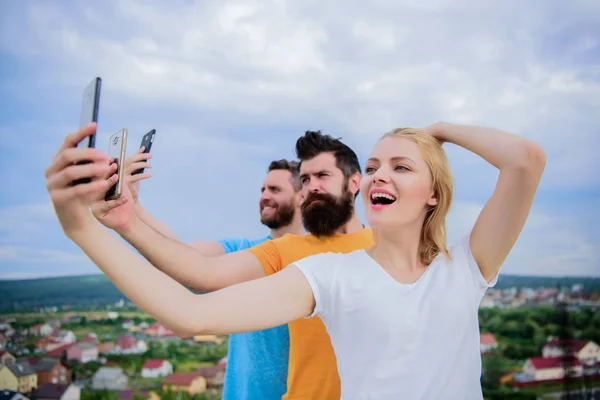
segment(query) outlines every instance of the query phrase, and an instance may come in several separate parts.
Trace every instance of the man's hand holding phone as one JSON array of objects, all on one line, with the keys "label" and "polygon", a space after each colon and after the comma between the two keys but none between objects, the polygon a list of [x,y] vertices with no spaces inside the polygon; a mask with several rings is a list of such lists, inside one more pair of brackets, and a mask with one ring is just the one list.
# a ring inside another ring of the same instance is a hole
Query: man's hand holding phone
[{"label": "man's hand holding phone", "polygon": [[[127,159],[125,167],[125,178],[131,192],[134,204],[134,206],[138,204],[138,198],[140,181],[150,178],[153,175],[145,170],[148,168],[152,168],[148,161],[152,157],[151,153],[146,153],[143,145],[139,150]],[[144,172],[137,172],[141,170]]]},{"label": "man's hand holding phone", "polygon": [[[103,199],[108,189],[117,182],[116,164],[109,164],[107,154],[90,147],[78,147],[78,143],[96,133],[96,123],[92,123],[67,136],[65,140],[52,160],[51,165],[44,171],[47,182],[46,186],[53,204],[57,216],[65,234],[71,238],[79,232],[84,231],[89,224],[95,223],[94,219],[89,210],[91,204]],[[73,185],[73,181],[80,181],[81,183]],[[87,179],[82,183],[81,179]]]},{"label": "man's hand holding phone", "polygon": [[151,177],[151,173],[145,172],[134,175],[131,173],[142,168],[151,168],[151,165],[146,161],[152,156],[148,153],[144,153],[143,147],[127,159],[124,166],[124,183],[120,199],[106,201],[100,200],[91,205],[93,215],[105,226],[120,233],[129,228],[132,218],[135,218],[135,212],[134,208],[138,201],[139,185],[140,181]]}]

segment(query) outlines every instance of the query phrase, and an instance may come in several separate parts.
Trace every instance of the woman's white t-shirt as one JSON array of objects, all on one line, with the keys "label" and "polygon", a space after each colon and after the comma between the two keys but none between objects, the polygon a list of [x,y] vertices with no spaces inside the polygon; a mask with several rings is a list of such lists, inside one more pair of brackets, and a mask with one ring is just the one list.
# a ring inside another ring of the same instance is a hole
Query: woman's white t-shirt
[{"label": "woman's white t-shirt", "polygon": [[363,250],[346,254],[328,253],[308,257],[292,263],[301,270],[311,286],[316,303],[315,309],[310,318],[316,315],[322,319],[330,336],[336,356],[343,400],[431,399],[458,400],[482,399],[478,308],[487,288],[495,285],[497,276],[489,283],[484,279],[470,251],[468,235],[449,249],[451,260],[440,254],[414,284],[401,284],[395,280]]}]

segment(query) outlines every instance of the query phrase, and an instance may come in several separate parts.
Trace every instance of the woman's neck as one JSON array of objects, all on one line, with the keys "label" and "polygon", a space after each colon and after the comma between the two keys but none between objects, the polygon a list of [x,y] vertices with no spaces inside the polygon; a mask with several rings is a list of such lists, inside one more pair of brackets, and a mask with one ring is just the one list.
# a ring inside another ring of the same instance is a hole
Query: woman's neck
[{"label": "woman's neck", "polygon": [[372,258],[387,269],[396,270],[400,272],[411,274],[428,266],[422,262],[419,253],[419,249],[421,234],[422,224],[416,224],[413,226],[406,226],[399,229],[377,229],[377,242],[368,252]]}]

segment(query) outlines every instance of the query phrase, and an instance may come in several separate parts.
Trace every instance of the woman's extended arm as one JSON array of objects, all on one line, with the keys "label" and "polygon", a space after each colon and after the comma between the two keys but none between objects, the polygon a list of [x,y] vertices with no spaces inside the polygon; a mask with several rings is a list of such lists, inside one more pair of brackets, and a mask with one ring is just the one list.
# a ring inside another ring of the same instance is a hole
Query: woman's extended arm
[{"label": "woman's extended arm", "polygon": [[85,224],[87,228],[70,237],[109,278],[123,294],[142,309],[181,337],[188,337],[199,334],[225,334],[252,331],[274,327],[310,315],[315,305],[312,290],[301,272],[296,267],[290,267],[270,276],[241,283],[208,294],[196,295],[162,272],[152,266],[132,251],[94,219]]}]

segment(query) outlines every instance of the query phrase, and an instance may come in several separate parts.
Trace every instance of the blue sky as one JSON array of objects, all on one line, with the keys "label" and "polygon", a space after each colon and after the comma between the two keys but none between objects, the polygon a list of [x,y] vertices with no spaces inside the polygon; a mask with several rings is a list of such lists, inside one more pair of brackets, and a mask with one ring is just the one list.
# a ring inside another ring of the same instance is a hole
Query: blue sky
[{"label": "blue sky", "polygon": [[[43,172],[65,135],[77,128],[82,89],[95,75],[103,78],[97,147],[106,148],[109,135],[124,127],[129,129],[128,154],[136,150],[144,133],[157,128],[151,179],[142,183],[141,202],[185,240],[264,235],[258,213],[259,187],[270,159],[292,158],[295,139],[307,129],[318,129],[344,139],[364,161],[379,135],[397,126],[423,126],[440,120],[498,127],[535,140],[548,152],[548,167],[526,227],[502,271],[515,274],[600,276],[600,209],[600,178],[595,167],[600,140],[600,26],[600,3],[588,1],[475,2],[464,0],[418,2],[414,0],[361,2],[273,1],[156,1],[114,0],[102,2],[7,1],[0,4],[0,162],[5,175],[0,202],[0,278],[11,278],[100,273],[62,233],[49,202]],[[456,199],[448,219],[450,242],[467,233],[492,190],[498,173],[475,156],[451,145],[448,149],[456,182]]]}]

